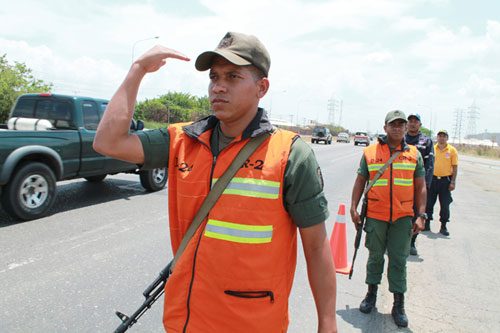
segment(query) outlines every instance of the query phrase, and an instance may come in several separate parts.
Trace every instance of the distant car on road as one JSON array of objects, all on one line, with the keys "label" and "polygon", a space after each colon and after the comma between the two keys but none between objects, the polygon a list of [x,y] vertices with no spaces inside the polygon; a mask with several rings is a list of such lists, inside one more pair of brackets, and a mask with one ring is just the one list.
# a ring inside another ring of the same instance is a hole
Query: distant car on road
[{"label": "distant car on road", "polygon": [[347,133],[343,132],[342,132],[338,134],[337,138],[337,142],[342,142],[349,143],[350,141],[349,135]]},{"label": "distant car on road", "polygon": [[365,132],[356,132],[355,134],[354,141],[354,145],[358,145],[363,144],[367,147],[370,143],[370,139],[367,133]]},{"label": "distant car on road", "polygon": [[319,143],[319,141],[323,141],[326,144],[331,144],[332,142],[332,135],[329,129],[325,127],[321,126],[317,126],[313,129],[311,141],[313,143]]}]

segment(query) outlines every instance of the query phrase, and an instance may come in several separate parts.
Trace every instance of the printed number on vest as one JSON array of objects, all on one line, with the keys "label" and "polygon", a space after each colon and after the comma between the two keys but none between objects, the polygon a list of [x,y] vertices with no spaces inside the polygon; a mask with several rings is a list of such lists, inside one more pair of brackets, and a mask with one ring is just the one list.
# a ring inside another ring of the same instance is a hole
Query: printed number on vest
[{"label": "printed number on vest", "polygon": [[194,165],[190,165],[184,162],[179,163],[177,156],[175,159],[176,162],[175,167],[178,168],[179,171],[184,172],[188,172],[192,170],[193,166]]},{"label": "printed number on vest", "polygon": [[253,168],[258,170],[262,170],[264,162],[265,161],[259,160],[255,160],[257,161],[253,162],[249,159],[245,161],[245,162],[242,166],[242,168]]}]

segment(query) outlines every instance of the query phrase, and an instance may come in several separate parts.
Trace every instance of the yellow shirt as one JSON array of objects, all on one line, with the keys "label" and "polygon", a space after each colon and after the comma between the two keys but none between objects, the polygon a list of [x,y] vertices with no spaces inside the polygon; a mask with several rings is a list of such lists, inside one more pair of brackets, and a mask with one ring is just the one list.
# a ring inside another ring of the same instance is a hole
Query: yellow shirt
[{"label": "yellow shirt", "polygon": [[439,149],[438,144],[434,144],[435,159],[434,170],[433,175],[441,177],[450,176],[452,173],[452,166],[458,165],[458,153],[456,149],[448,143],[444,150]]}]

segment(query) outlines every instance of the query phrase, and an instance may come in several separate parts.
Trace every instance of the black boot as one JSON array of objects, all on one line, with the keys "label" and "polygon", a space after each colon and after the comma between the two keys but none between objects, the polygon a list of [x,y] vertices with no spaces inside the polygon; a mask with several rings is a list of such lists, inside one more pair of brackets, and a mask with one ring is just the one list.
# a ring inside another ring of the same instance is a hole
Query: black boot
[{"label": "black boot", "polygon": [[445,236],[449,236],[450,234],[447,229],[446,226],[446,222],[442,222],[441,224],[440,233]]},{"label": "black boot", "polygon": [[425,222],[425,226],[423,230],[424,231],[430,231],[430,220],[428,219],[427,218]]},{"label": "black boot", "polygon": [[404,306],[404,294],[400,293],[394,293],[394,302],[392,310],[392,315],[395,322],[398,327],[407,327],[408,325],[408,319],[405,313]]},{"label": "black boot", "polygon": [[372,309],[376,302],[378,286],[374,284],[369,284],[368,287],[368,291],[365,297],[361,303],[360,306],[360,311],[364,313],[370,313]]},{"label": "black boot", "polygon": [[413,255],[418,255],[418,252],[415,245],[416,239],[418,234],[414,234],[416,235],[413,235],[411,241],[410,254]]}]

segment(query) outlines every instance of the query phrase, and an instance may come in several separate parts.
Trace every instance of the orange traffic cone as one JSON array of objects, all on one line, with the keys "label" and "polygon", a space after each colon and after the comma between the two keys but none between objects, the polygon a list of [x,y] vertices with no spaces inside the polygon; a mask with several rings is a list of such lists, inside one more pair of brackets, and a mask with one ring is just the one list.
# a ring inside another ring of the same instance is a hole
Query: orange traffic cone
[{"label": "orange traffic cone", "polygon": [[345,274],[349,274],[352,264],[348,262],[347,257],[347,247],[346,228],[345,205],[340,203],[337,217],[335,223],[330,240],[330,245],[337,273]]}]

